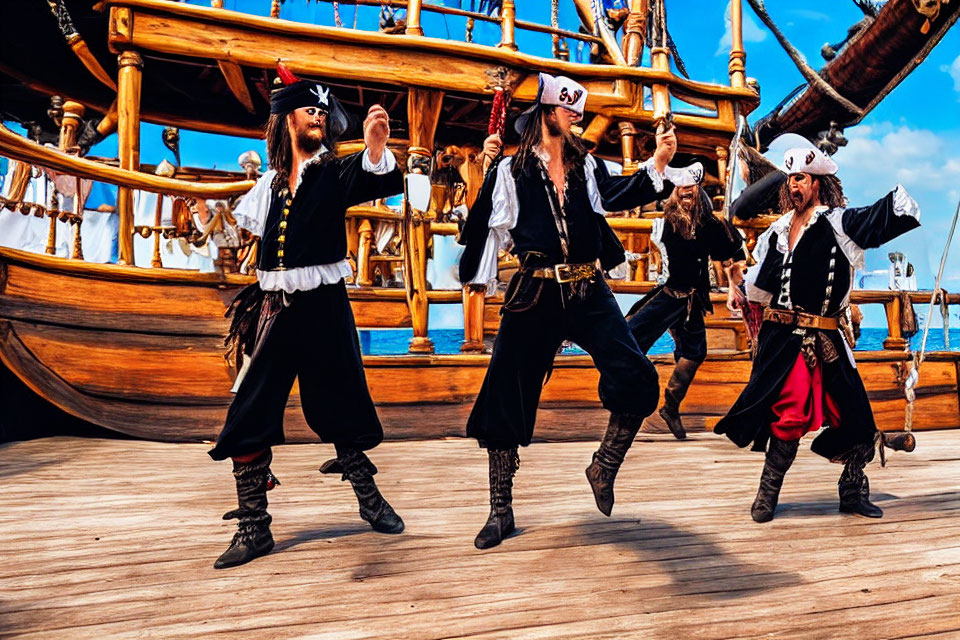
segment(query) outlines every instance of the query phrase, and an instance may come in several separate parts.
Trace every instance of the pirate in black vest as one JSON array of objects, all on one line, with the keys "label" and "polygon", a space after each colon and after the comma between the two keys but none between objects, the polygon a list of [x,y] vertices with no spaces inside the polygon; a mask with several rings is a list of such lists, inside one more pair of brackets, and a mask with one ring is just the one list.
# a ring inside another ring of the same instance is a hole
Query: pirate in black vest
[{"label": "pirate in black vest", "polygon": [[228,549],[216,560],[215,568],[237,566],[267,553],[273,548],[266,494],[274,479],[270,473],[271,447],[284,442],[283,415],[295,379],[299,378],[300,400],[306,421],[323,441],[335,444],[339,469],[357,493],[361,517],[379,532],[400,533],[404,523],[380,494],[373,479],[376,468],[363,452],[382,442],[382,428],[366,384],[357,333],[343,278],[353,275],[346,257],[345,211],[349,206],[402,192],[402,175],[386,143],[389,133],[387,112],[378,105],[371,107],[363,126],[365,151],[339,158],[332,152],[338,138],[347,128],[347,116],[327,88],[312,82],[298,80],[281,67],[281,77],[289,84],[273,94],[266,135],[270,167],[234,211],[238,224],[262,238],[256,283],[240,294],[233,304],[234,321],[231,330],[235,353],[241,353],[245,342],[251,355],[211,457],[217,461],[232,457],[240,507],[223,517],[238,519],[239,530]]},{"label": "pirate in black vest", "polygon": [[604,406],[612,412],[607,432],[586,473],[600,511],[609,516],[613,507],[613,480],[644,418],[657,407],[657,372],[638,347],[601,272],[624,262],[624,249],[605,220],[603,212],[630,209],[665,196],[662,172],[675,151],[676,139],[672,132],[659,136],[654,164],[631,176],[610,176],[604,163],[590,155],[569,127],[581,118],[588,93],[582,86],[566,78],[541,74],[536,105],[520,116],[515,126],[522,138],[516,155],[496,162],[490,169],[460,239],[466,246],[459,268],[462,283],[496,284],[498,251],[508,248],[520,258],[521,268],[508,285],[500,325],[488,371],[467,424],[467,433],[489,451],[491,513],[474,543],[479,549],[493,547],[515,530],[512,508],[512,480],[519,464],[518,447],[531,443],[540,392],[562,341],[573,340],[591,355],[600,373],[599,394]]},{"label": "pirate in black vest", "polygon": [[800,438],[808,432],[828,426],[812,443],[813,452],[845,465],[838,483],[841,511],[879,519],[883,511],[869,500],[869,484],[864,471],[880,438],[864,386],[849,347],[837,325],[848,304],[855,270],[864,267],[864,249],[877,247],[919,225],[919,207],[901,185],[869,207],[847,208],[835,162],[816,148],[799,148],[786,151],[783,174],[747,187],[740,198],[746,202],[767,197],[763,190],[778,189],[782,216],[761,235],[754,251],[758,264],[748,270],[746,278],[748,299],[765,305],[751,377],[735,404],[714,429],[742,447],[752,443],[754,450],[766,451],[766,460],[751,513],[754,521],[765,522],[773,519],[783,478],[796,456]]},{"label": "pirate in black vest", "polygon": [[679,407],[698,368],[706,356],[707,347],[704,315],[711,313],[709,268],[713,259],[730,265],[745,258],[740,235],[714,215],[710,199],[700,186],[704,172],[700,162],[681,169],[666,167],[666,178],[676,186],[664,206],[664,217],[654,219],[651,238],[662,256],[661,283],[628,311],[628,323],[641,350],[646,353],[663,332],[669,330],[675,344],[675,368],[664,390],[664,404],[659,413],[677,439],[684,439],[686,435],[679,412]]}]

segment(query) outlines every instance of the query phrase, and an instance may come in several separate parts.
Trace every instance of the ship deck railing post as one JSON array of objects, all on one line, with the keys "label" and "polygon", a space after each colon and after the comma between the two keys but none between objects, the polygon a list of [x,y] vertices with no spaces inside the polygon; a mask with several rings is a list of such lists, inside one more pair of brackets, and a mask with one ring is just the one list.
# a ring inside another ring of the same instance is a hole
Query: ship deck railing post
[{"label": "ship deck railing post", "polygon": [[[140,54],[127,50],[119,54],[118,95],[118,151],[120,168],[138,172],[140,163],[140,112],[141,84],[143,63]],[[120,186],[117,197],[119,218],[118,241],[119,264],[134,265],[133,235],[134,231],[134,193],[132,188]]]},{"label": "ship deck railing post", "polygon": [[518,48],[515,38],[516,10],[514,0],[504,0],[502,4],[500,24],[501,24],[501,42],[496,46],[509,49],[516,51]]},{"label": "ship deck railing post", "polygon": [[422,0],[409,0],[407,4],[407,12],[405,34],[417,36],[423,36],[424,34],[421,24],[421,18]]},{"label": "ship deck railing post", "polygon": [[371,222],[366,218],[362,218],[358,226],[358,232],[359,238],[357,252],[356,284],[360,286],[368,286],[373,285],[370,268],[370,258],[372,249],[373,229]]}]

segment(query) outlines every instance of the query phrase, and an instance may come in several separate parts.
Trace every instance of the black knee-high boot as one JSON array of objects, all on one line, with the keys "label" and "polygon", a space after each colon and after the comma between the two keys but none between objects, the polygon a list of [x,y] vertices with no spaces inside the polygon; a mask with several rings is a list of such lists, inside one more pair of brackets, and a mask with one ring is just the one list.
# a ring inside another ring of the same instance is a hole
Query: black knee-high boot
[{"label": "black knee-high boot", "polygon": [[663,418],[670,430],[676,438],[681,440],[686,438],[686,434],[679,411],[679,406],[686,394],[701,363],[687,358],[680,358],[676,363],[672,374],[664,390],[664,405],[659,411],[659,415]]},{"label": "black knee-high boot", "polygon": [[758,492],[751,508],[752,519],[759,523],[767,522],[773,519],[784,477],[794,460],[798,450],[799,440],[787,441],[771,436],[768,445],[764,467],[761,476]]},{"label": "black knee-high boot", "polygon": [[274,542],[269,528],[272,518],[266,511],[267,505],[266,493],[271,476],[269,466],[272,460],[272,452],[268,450],[258,458],[248,463],[241,463],[234,460],[233,467],[237,490],[239,508],[224,514],[223,519],[238,519],[238,529],[229,547],[215,562],[214,568],[227,568],[243,564],[268,553],[274,548]]},{"label": "black knee-high boot", "polygon": [[360,517],[371,525],[373,529],[379,532],[392,534],[401,533],[404,529],[403,521],[383,497],[376,485],[373,476],[377,473],[377,469],[362,450],[343,448],[336,446],[337,458],[342,469],[342,480],[349,480],[358,499]]},{"label": "black knee-high boot", "polygon": [[593,455],[592,463],[586,468],[586,475],[593,491],[598,510],[610,517],[614,503],[613,485],[619,469],[643,421],[642,417],[635,415],[612,413],[604,436],[598,449]]},{"label": "black knee-high boot", "polygon": [[512,508],[512,489],[514,476],[519,466],[519,458],[517,446],[509,449],[488,449],[489,467],[489,485],[491,510],[487,521],[474,540],[477,549],[486,549],[500,544],[502,540],[515,531],[515,523]]},{"label": "black knee-high boot", "polygon": [[880,518],[883,514],[882,509],[869,501],[870,492],[868,479],[864,471],[867,462],[872,458],[873,444],[866,445],[858,445],[853,452],[847,455],[844,469],[838,482],[838,489],[840,500],[839,511],[846,513],[852,513],[872,518]]}]

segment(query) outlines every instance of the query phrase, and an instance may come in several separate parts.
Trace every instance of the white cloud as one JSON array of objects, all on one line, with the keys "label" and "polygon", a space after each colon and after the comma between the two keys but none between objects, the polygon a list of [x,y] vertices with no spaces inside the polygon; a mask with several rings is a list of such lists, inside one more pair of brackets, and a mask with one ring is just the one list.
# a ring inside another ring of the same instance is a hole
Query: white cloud
[{"label": "white cloud", "polygon": [[821,12],[803,9],[793,9],[788,12],[792,14],[808,20],[826,22],[830,22],[832,19],[830,15]]},{"label": "white cloud", "polygon": [[840,176],[848,186],[846,191],[869,191],[872,197],[879,197],[878,188],[883,189],[900,182],[907,188],[935,190],[939,191],[954,188],[960,183],[960,155],[948,155],[954,150],[947,145],[942,137],[929,130],[912,128],[905,125],[896,127],[887,122],[874,127],[855,127],[846,132],[850,143],[837,152],[836,159],[841,169]]},{"label": "white cloud", "polygon": [[[745,8],[742,13],[742,37],[744,42],[761,42],[765,40],[767,36],[767,32],[756,23]],[[725,31],[719,42],[715,56],[725,55],[729,55],[730,49],[732,45],[732,34],[731,3],[728,2],[725,12]]]},{"label": "white cloud", "polygon": [[958,92],[960,92],[960,54],[950,65],[941,65],[940,70],[949,74],[952,78],[954,82],[954,89]]}]

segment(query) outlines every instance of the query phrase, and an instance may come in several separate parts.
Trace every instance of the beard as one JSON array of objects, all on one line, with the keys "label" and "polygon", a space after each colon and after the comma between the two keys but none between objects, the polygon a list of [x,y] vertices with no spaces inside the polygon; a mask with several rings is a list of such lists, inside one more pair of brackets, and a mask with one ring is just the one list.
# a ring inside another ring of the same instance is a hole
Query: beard
[{"label": "beard", "polygon": [[323,144],[323,130],[320,128],[321,136],[316,136],[311,133],[318,128],[312,126],[297,132],[297,145],[305,153],[313,154],[320,150]]},{"label": "beard", "polygon": [[682,200],[671,197],[664,205],[664,218],[679,235],[688,240],[693,238],[695,229],[694,227],[693,216],[696,205],[696,199],[694,199],[692,205],[685,205]]},{"label": "beard", "polygon": [[562,129],[557,122],[555,117],[545,117],[544,121],[548,131],[551,136],[560,137],[566,138],[565,133]]},{"label": "beard", "polygon": [[795,209],[798,213],[806,210],[812,202],[813,198],[813,193],[805,193],[799,190],[790,190],[790,197]]}]

